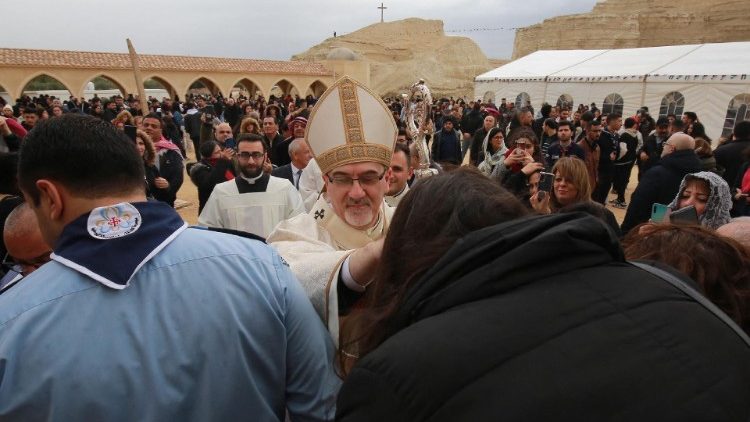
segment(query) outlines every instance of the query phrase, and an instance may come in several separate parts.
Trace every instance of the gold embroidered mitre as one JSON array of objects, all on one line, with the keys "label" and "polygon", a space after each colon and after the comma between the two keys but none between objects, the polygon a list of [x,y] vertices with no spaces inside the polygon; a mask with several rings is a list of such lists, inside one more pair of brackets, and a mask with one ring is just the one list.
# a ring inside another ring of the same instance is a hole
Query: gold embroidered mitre
[{"label": "gold embroidered mitre", "polygon": [[327,173],[337,167],[358,162],[375,162],[383,164],[386,168],[390,166],[392,153],[398,132],[395,120],[384,102],[361,84],[349,77],[345,76],[340,79],[320,97],[312,111],[306,129],[305,138],[323,174]]}]

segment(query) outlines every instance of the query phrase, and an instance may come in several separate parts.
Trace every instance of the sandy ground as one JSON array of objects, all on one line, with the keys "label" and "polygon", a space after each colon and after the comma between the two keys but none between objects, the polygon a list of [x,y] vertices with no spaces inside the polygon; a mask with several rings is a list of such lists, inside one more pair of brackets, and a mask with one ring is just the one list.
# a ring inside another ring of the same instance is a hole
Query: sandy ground
[{"label": "sandy ground", "polygon": [[[184,182],[181,188],[178,192],[176,206],[178,212],[183,219],[190,224],[197,224],[198,216],[198,195],[196,186],[190,181],[189,176],[185,174]],[[630,203],[630,197],[637,184],[637,180],[638,171],[636,166],[632,171],[630,181],[626,190],[626,201]],[[607,208],[613,212],[619,223],[622,223],[626,210],[613,207],[607,202]],[[188,151],[188,158],[186,162],[195,162],[195,157],[191,142],[187,141]],[[608,201],[616,198],[616,195],[610,194]]]}]

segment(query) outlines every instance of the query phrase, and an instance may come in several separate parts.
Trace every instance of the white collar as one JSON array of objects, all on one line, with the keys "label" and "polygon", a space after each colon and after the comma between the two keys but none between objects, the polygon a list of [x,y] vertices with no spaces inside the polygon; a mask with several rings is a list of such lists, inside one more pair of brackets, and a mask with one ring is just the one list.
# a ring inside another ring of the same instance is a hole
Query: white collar
[{"label": "white collar", "polygon": [[245,176],[240,172],[239,176],[250,184],[255,184],[257,180],[258,180],[263,176],[264,172],[261,172],[260,175],[254,178],[249,178]]},{"label": "white collar", "polygon": [[303,170],[298,168],[291,162],[290,161],[290,166],[293,174],[297,174],[298,171]]}]

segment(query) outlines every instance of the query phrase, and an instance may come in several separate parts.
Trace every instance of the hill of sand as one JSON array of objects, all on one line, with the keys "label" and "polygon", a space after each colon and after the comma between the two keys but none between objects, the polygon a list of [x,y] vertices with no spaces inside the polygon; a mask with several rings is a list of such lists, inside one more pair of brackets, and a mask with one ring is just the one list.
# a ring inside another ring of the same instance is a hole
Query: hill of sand
[{"label": "hill of sand", "polygon": [[547,19],[541,23],[517,30],[514,43],[513,60],[539,50],[587,49],[628,48],[750,40],[750,24],[747,18],[750,14],[750,0],[685,0],[677,2],[669,0],[609,0],[598,2],[590,13],[563,16]]},{"label": "hill of sand", "polygon": [[404,20],[374,24],[349,34],[330,38],[302,53],[293,56],[291,60],[325,60],[332,50],[338,48],[348,48],[358,55],[360,59],[369,61],[371,72],[371,88],[380,95],[387,96],[403,93],[413,83],[423,77],[435,96],[473,96],[474,77],[489,70],[494,67],[475,42],[469,38],[445,35],[442,21],[411,18]]}]

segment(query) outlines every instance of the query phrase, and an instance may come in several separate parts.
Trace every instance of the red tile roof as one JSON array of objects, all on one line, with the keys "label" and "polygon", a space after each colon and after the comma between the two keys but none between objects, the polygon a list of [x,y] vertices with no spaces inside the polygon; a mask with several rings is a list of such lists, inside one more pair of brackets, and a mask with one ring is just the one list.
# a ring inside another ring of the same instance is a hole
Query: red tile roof
[{"label": "red tile roof", "polygon": [[[141,70],[168,70],[222,72],[267,73],[298,74],[320,76],[328,76],[332,73],[319,63],[306,61],[282,61],[208,57],[155,55],[139,54]],[[131,69],[129,54],[96,52],[49,50],[0,48],[0,66],[25,66],[108,69]]]}]

